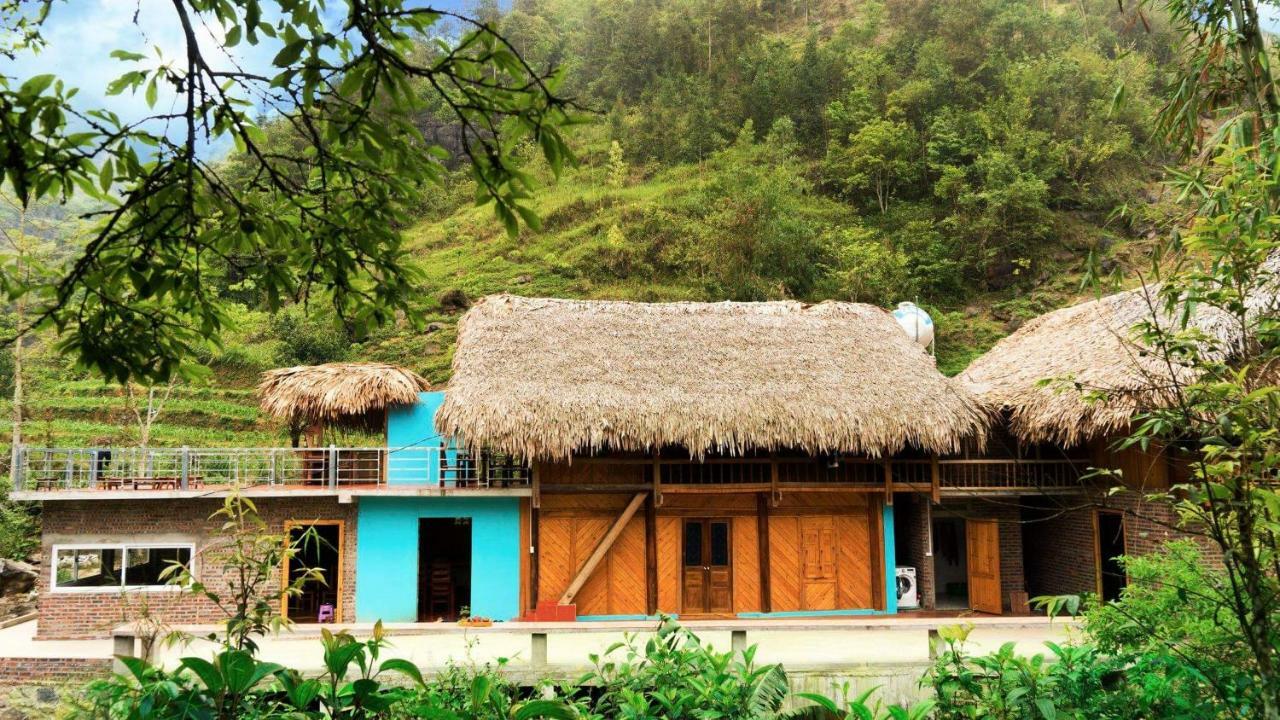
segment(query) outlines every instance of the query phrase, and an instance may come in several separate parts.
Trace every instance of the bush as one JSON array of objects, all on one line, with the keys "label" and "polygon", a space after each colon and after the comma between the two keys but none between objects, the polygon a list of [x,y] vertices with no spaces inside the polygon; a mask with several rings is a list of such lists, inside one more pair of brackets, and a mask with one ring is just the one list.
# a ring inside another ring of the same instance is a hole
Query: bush
[{"label": "bush", "polygon": [[23,503],[15,503],[5,499],[0,499],[0,558],[25,560],[39,547],[40,535],[38,517],[33,506]]}]

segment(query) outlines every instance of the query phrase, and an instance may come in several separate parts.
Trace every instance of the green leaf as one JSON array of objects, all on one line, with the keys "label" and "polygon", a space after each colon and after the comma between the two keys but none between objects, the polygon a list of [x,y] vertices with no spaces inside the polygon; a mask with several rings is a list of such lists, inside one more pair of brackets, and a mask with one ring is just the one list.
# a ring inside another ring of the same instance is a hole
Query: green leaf
[{"label": "green leaf", "polygon": [[145,101],[149,107],[154,107],[158,97],[158,81],[159,75],[155,74],[151,78],[147,86],[145,93]]},{"label": "green leaf", "polygon": [[272,60],[272,64],[277,67],[284,68],[293,65],[300,57],[306,45],[306,39],[299,39],[286,44],[277,54]]},{"label": "green leaf", "polygon": [[574,720],[577,716],[576,711],[570,706],[560,701],[539,699],[522,703],[513,708],[511,715],[511,720],[532,720],[536,718],[549,718],[553,720]]},{"label": "green leaf", "polygon": [[381,663],[379,667],[379,672],[388,671],[398,672],[405,675],[411,679],[420,687],[425,685],[420,669],[413,663],[404,659],[389,659]]},{"label": "green leaf", "polygon": [[146,56],[142,54],[117,48],[110,53],[110,57],[116,59],[123,61],[130,61],[134,62],[144,60]]},{"label": "green leaf", "polygon": [[207,660],[197,657],[184,657],[179,662],[180,666],[188,669],[195,673],[204,684],[206,689],[213,693],[220,693],[224,686],[221,674],[215,666]]}]

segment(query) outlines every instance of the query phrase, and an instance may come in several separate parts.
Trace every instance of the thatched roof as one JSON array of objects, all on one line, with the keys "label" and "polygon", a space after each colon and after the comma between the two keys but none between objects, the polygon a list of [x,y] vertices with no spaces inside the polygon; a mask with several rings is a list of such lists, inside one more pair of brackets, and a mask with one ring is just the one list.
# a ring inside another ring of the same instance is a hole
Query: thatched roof
[{"label": "thatched roof", "polygon": [[461,320],[450,388],[439,416],[441,429],[466,441],[526,458],[558,459],[607,449],[633,451],[678,446],[694,455],[794,448],[810,452],[891,453],[910,445],[936,452],[954,451],[965,438],[982,436],[986,418],[975,398],[938,373],[931,357],[908,339],[887,311],[865,304],[831,303],[809,306],[795,302],[651,303],[538,299],[501,295],[482,299]]},{"label": "thatched roof", "polygon": [[[1184,383],[1194,378],[1190,368],[1171,366],[1149,351],[1134,332],[1134,326],[1158,314],[1166,328],[1176,321],[1159,308],[1158,286],[1122,292],[1047,313],[1025,324],[976,360],[958,377],[991,411],[1007,414],[1010,432],[1026,443],[1050,442],[1069,447],[1126,429],[1137,410],[1168,404],[1174,379]],[[1239,332],[1225,313],[1200,305],[1190,316],[1190,324],[1218,341],[1218,347],[1230,348]],[[1269,291],[1250,298],[1251,312],[1274,312],[1276,293]],[[1280,254],[1263,269],[1269,273],[1280,267]]]},{"label": "thatched roof", "polygon": [[377,428],[382,414],[389,406],[414,404],[418,399],[418,392],[429,389],[429,384],[414,372],[389,364],[370,362],[349,362],[285,368],[265,372],[258,388],[261,409],[269,415],[295,422]]}]

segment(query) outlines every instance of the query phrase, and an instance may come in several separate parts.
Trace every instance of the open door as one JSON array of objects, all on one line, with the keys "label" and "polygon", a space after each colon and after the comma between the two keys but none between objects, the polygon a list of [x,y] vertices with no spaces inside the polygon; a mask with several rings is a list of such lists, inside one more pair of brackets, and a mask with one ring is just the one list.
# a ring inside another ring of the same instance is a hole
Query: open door
[{"label": "open door", "polygon": [[[332,521],[286,522],[285,527],[289,545],[297,550],[293,555],[286,554],[283,562],[282,583],[289,584],[302,581],[299,593],[286,595],[283,599],[283,615],[293,622],[300,623],[335,622],[342,619],[344,522],[337,520]],[[320,570],[322,578],[303,579],[310,570]]]},{"label": "open door", "polygon": [[732,612],[732,578],[730,560],[730,522],[725,520],[689,519],[684,522],[683,571],[683,601],[684,614],[726,614]]},{"label": "open door", "polygon": [[968,519],[966,523],[968,580],[969,602],[972,610],[999,615],[1002,611],[1000,566],[999,528],[996,520],[980,520]]},{"label": "open door", "polygon": [[469,517],[444,517],[419,519],[418,622],[456,621],[471,602],[472,550],[472,525]]},{"label": "open door", "polygon": [[1118,600],[1127,582],[1127,575],[1120,560],[1125,554],[1125,530],[1123,514],[1113,511],[1098,510],[1096,518],[1096,546],[1098,577],[1098,591],[1101,598],[1108,602]]}]

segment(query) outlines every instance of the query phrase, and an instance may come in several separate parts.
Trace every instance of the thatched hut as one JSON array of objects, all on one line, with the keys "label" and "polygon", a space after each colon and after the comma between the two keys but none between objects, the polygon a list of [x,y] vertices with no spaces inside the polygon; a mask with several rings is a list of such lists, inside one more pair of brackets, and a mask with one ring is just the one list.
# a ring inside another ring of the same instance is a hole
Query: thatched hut
[{"label": "thatched hut", "polygon": [[739,454],[751,450],[797,449],[812,453],[892,454],[908,446],[939,453],[954,451],[963,440],[981,434],[985,417],[974,397],[938,373],[931,357],[909,340],[888,313],[870,305],[829,302],[811,306],[795,302],[650,303],[538,299],[502,295],[483,299],[461,321],[450,390],[440,413],[441,427],[469,442],[530,459],[561,459],[608,450],[644,451],[678,446],[697,458],[708,453]]},{"label": "thatched hut", "polygon": [[260,409],[268,415],[288,422],[295,446],[302,432],[327,427],[339,427],[370,432],[383,432],[388,407],[417,403],[419,392],[429,389],[428,382],[412,371],[389,364],[372,362],[339,362],[310,366],[298,366],[267,371],[257,388],[260,399]]},{"label": "thatched hut", "polygon": [[[1166,362],[1143,343],[1134,326],[1156,316],[1166,328],[1180,321],[1163,308],[1158,286],[1133,289],[1047,313],[1025,324],[974,361],[958,378],[993,413],[1004,413],[1013,436],[1025,443],[1053,443],[1067,448],[1125,430],[1136,411],[1169,403],[1173,384],[1195,379],[1191,369]],[[1201,305],[1194,308],[1187,322],[1205,335],[1216,338],[1215,347],[1230,353],[1241,331],[1224,312]],[[1250,300],[1250,311],[1260,314],[1275,313],[1276,292],[1257,292]],[[1280,255],[1263,270],[1269,274],[1280,269]]]}]

